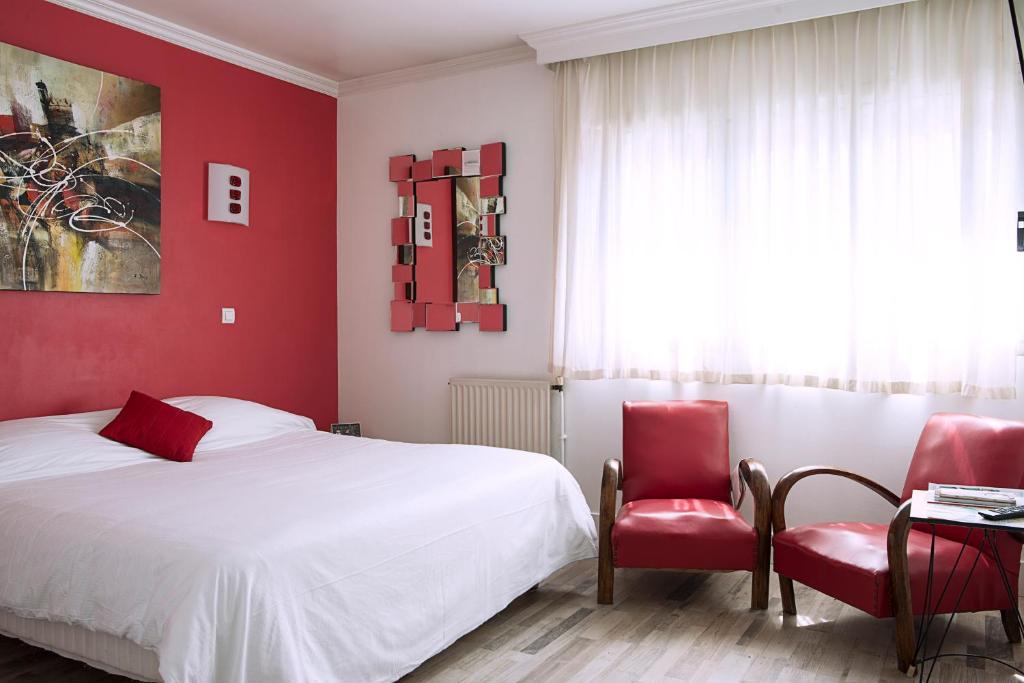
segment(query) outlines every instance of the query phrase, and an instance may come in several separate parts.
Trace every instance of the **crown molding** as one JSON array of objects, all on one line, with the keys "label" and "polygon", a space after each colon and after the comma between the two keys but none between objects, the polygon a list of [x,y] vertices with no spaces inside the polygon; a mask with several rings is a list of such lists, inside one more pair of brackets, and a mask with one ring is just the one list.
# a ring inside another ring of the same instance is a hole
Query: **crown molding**
[{"label": "crown molding", "polygon": [[312,90],[333,96],[337,96],[338,82],[331,79],[268,57],[109,0],[48,0],[54,4],[113,23],[224,61]]},{"label": "crown molding", "polygon": [[338,85],[338,96],[343,97],[369,91],[387,88],[407,83],[430,80],[517,63],[532,61],[536,58],[534,50],[525,44],[512,47],[416,66],[341,81]]},{"label": "crown molding", "polygon": [[538,63],[544,64],[724,34],[902,3],[908,0],[687,0],[676,4],[562,27],[522,34],[520,38],[536,50]]}]

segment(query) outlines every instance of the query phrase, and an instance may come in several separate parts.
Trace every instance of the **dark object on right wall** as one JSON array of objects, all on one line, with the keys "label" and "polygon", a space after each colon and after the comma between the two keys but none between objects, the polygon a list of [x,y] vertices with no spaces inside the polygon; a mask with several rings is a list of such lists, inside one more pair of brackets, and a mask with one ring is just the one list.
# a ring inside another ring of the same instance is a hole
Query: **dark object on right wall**
[{"label": "dark object on right wall", "polygon": [[1017,252],[1024,252],[1024,212],[1018,212],[1017,235]]},{"label": "dark object on right wall", "polygon": [[[916,645],[913,616],[928,613],[999,611],[1007,638],[1012,643],[1022,642],[1014,608],[1004,589],[998,565],[991,552],[985,551],[980,533],[970,537],[961,527],[936,526],[936,535],[910,525],[911,492],[928,489],[929,483],[950,483],[979,486],[1024,487],[1024,423],[956,414],[934,414],[923,429],[900,496],[860,474],[823,465],[796,469],[778,481],[772,498],[774,567],[779,579],[784,613],[796,615],[794,580],[879,618],[895,617],[898,667],[904,673],[914,664]],[[786,528],[785,505],[790,489],[803,478],[818,474],[844,477],[871,489],[897,509],[889,525],[857,522],[833,522]],[[1022,541],[1005,533],[997,533],[996,542],[1011,585],[1017,586]],[[928,575],[934,539],[934,576],[948,577],[949,591],[943,589],[937,580],[929,592]],[[976,562],[971,581],[967,583],[972,562]]]},{"label": "dark object on right wall", "polygon": [[[754,459],[743,460],[731,474],[728,437],[728,403],[717,401],[668,401],[664,402],[627,402],[623,404],[623,460],[609,459],[605,464],[600,501],[598,603],[611,604],[613,600],[614,569],[618,567],[718,571],[752,571],[751,608],[764,609],[768,607],[771,490],[763,466]],[[754,504],[754,525],[748,524],[738,512],[744,497],[744,485],[751,490]],[[616,493],[621,488],[623,505],[616,513]]]}]

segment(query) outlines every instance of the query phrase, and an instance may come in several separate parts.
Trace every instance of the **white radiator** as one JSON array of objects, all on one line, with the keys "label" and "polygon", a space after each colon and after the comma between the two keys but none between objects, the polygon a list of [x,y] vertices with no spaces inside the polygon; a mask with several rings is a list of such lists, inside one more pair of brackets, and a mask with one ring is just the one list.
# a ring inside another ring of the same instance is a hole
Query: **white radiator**
[{"label": "white radiator", "polygon": [[453,443],[495,446],[552,455],[552,386],[550,380],[509,380],[460,378],[449,380],[451,403],[451,434]]}]

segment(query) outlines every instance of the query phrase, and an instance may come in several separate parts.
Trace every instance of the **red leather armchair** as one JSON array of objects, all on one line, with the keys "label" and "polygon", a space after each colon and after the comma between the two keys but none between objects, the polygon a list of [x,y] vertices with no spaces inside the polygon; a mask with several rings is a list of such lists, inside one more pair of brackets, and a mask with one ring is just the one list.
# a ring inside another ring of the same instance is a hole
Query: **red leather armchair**
[{"label": "red leather armchair", "polygon": [[[665,402],[626,402],[623,406],[623,460],[610,459],[605,463],[602,484],[599,539],[598,603],[609,604],[613,601],[614,567],[659,568],[722,571],[744,570],[753,572],[752,608],[766,609],[768,601],[771,490],[763,467],[756,460],[742,460],[735,474],[730,472],[728,432],[728,403],[715,401],[673,401]],[[755,525],[748,524],[738,513],[745,486],[751,490],[755,506]],[[622,490],[622,508],[616,511],[617,490]],[[739,492],[736,500],[732,499],[735,488]]]},{"label": "red leather armchair", "polygon": [[[794,470],[779,481],[773,494],[774,567],[779,577],[784,613],[797,614],[793,586],[795,580],[879,618],[896,617],[898,666],[905,673],[913,662],[915,645],[913,616],[924,611],[931,538],[930,527],[918,529],[909,524],[910,498],[913,490],[927,489],[929,482],[1014,487],[1024,486],[1024,424],[959,414],[935,414],[929,419],[920,437],[901,495],[855,473],[829,467],[807,467]],[[889,525],[854,522],[835,522],[786,528],[785,503],[792,486],[802,479],[819,473],[844,477],[868,487],[898,509]],[[956,612],[1000,610],[1005,633],[1011,642],[1020,642],[1021,635],[993,558],[987,549],[980,557],[972,580]],[[936,583],[945,582],[955,564],[967,532],[962,528],[942,526],[936,528],[935,563]],[[1000,532],[997,545],[1013,587],[1017,585],[1022,543]],[[973,560],[960,562],[949,589],[936,613],[950,613]],[[934,585],[931,606],[933,611],[942,586]],[[976,548],[980,546],[981,534],[975,533],[967,540]]]}]

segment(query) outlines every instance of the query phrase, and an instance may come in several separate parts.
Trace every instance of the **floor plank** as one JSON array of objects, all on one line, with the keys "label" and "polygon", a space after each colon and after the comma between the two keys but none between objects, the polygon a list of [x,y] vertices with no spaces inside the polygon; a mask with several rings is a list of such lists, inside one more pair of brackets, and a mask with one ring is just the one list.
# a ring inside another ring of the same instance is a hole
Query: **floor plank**
[{"label": "floor plank", "polygon": [[[748,681],[754,683],[802,681],[907,682],[897,670],[892,621],[876,619],[797,584],[798,617],[782,617],[777,583],[773,581],[768,611],[749,611],[749,575],[626,570],[616,571],[616,603],[611,606],[596,605],[596,562],[587,561],[571,564],[531,591],[518,598],[509,607],[404,678],[402,683],[544,683],[619,683]],[[945,651],[966,652],[977,656],[939,659],[931,681],[1012,681],[1011,671],[976,655],[1011,658],[1017,667],[1024,668],[1024,646],[1007,644],[997,614],[960,614],[951,627]],[[9,638],[0,638],[0,683],[64,682],[71,683],[127,683],[128,679],[113,676]],[[934,628],[945,628],[944,617]]]}]

